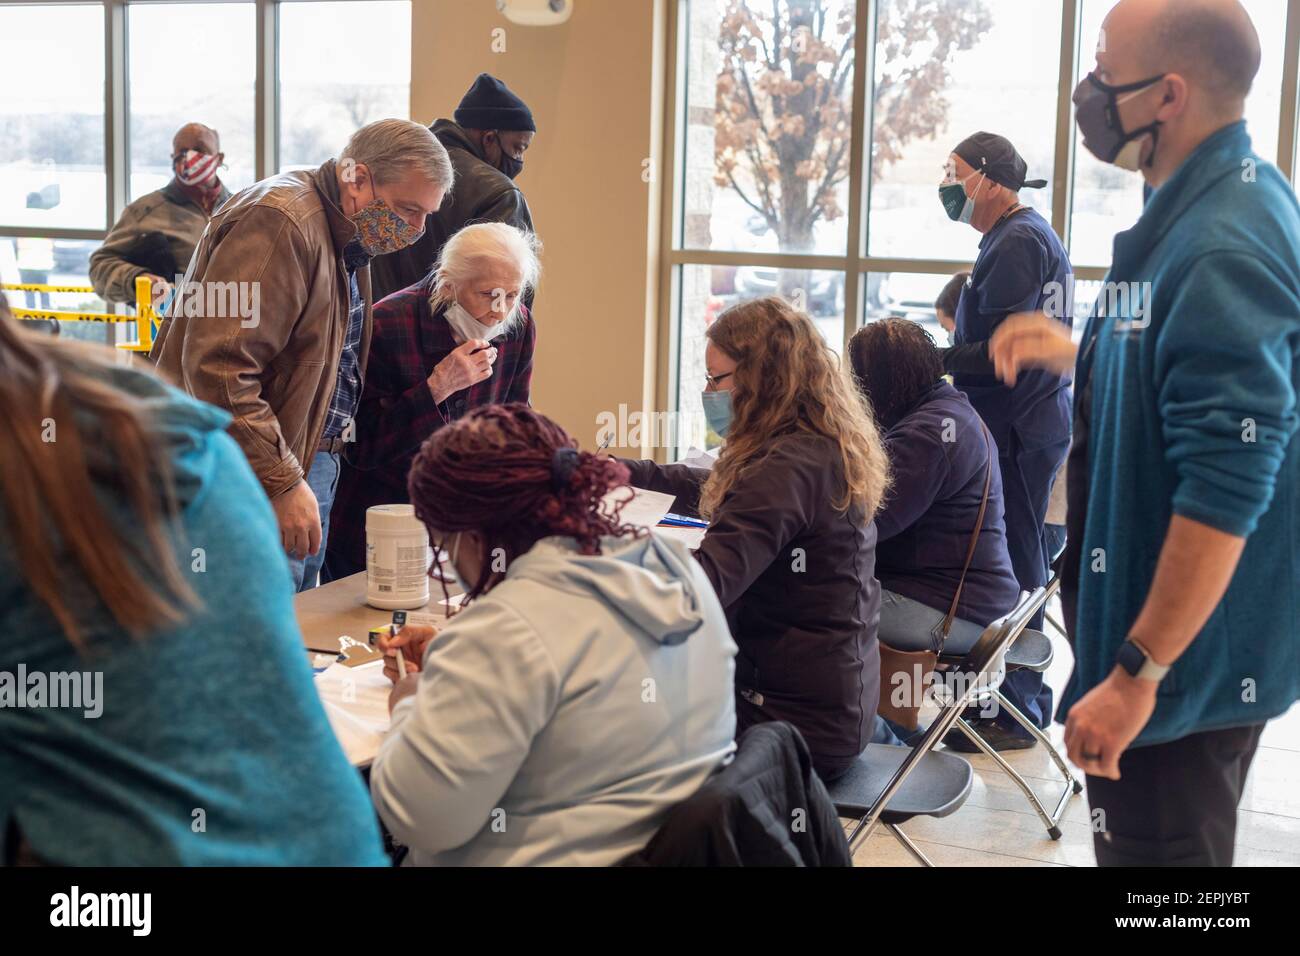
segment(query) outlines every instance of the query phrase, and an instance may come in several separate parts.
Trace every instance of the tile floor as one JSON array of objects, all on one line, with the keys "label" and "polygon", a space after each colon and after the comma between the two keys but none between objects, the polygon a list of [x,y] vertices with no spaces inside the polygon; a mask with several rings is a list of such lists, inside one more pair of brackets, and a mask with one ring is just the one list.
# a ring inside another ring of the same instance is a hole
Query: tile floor
[{"label": "tile floor", "polygon": [[[1091,866],[1095,865],[1086,792],[1072,799],[1061,825],[1062,839],[1052,841],[1018,788],[986,755],[969,756],[975,770],[974,788],[964,807],[944,819],[917,818],[902,827],[904,831],[937,866]],[[1286,714],[1270,723],[1264,732],[1239,813],[1236,860],[1238,866],[1282,865],[1300,867],[1300,707],[1299,703]],[[1006,754],[1007,761],[1038,789],[1050,811],[1063,783],[1043,747]],[[914,858],[883,828],[858,848],[854,858],[857,866],[916,866]],[[1056,657],[1046,679],[1058,689],[1067,681],[1073,661],[1067,644],[1053,633]],[[1053,725],[1049,736],[1059,744],[1063,737],[1063,726]]]}]

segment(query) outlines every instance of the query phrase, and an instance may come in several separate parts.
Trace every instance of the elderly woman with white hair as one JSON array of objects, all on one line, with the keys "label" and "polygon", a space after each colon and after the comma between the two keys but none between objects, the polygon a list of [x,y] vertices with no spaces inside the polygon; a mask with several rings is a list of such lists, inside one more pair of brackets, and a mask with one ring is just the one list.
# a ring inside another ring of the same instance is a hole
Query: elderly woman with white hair
[{"label": "elderly woman with white hair", "polygon": [[321,581],[334,580],[366,569],[365,514],[371,505],[409,502],[407,475],[416,452],[433,433],[475,408],[498,403],[529,402],[536,329],[523,299],[535,287],[540,271],[538,242],[534,236],[504,223],[480,223],[465,227],[447,242],[433,271],[419,282],[382,300],[374,307],[374,326],[364,387],[356,417],[354,440],[347,444],[331,517],[331,531]]}]

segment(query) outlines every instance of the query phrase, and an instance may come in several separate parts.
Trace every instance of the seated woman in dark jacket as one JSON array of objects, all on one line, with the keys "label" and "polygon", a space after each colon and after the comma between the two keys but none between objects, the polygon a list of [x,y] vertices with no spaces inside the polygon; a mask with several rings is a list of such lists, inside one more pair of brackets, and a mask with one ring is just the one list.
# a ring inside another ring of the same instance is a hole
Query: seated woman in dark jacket
[{"label": "seated woman in dark jacket", "polygon": [[387,297],[374,307],[373,330],[363,388],[356,417],[354,441],[346,444],[330,524],[322,583],[366,570],[366,510],[373,505],[408,503],[407,476],[417,450],[435,431],[481,405],[529,401],[536,331],[533,320],[521,300],[535,286],[539,274],[538,245],[533,236],[501,222],[468,225],[446,242],[435,270],[421,282]]},{"label": "seated woman in dark jacket", "polygon": [[915,322],[892,318],[869,324],[855,335],[850,344],[850,359],[860,387],[871,403],[882,428],[894,478],[892,488],[875,519],[878,536],[876,572],[883,589],[879,639],[889,647],[907,651],[938,649],[938,633],[959,585],[984,493],[986,479],[990,479],[988,501],[980,533],[946,644],[951,653],[968,651],[989,623],[1013,609],[1020,593],[1010,562],[1005,531],[1002,483],[992,439],[967,398],[944,379],[942,360],[931,335]]},{"label": "seated woman in dark jacket", "polygon": [[737,733],[766,720],[787,720],[798,728],[808,744],[817,772],[827,780],[846,772],[871,739],[879,697],[879,660],[876,636],[880,592],[874,573],[876,534],[871,520],[889,481],[886,456],[868,408],[809,318],[779,299],[767,298],[736,306],[719,317],[707,331],[705,413],[713,430],[727,440],[712,471],[629,461],[632,485],[677,495],[676,510],[699,513],[711,521],[697,555],[725,607],[739,648],[736,670]]}]

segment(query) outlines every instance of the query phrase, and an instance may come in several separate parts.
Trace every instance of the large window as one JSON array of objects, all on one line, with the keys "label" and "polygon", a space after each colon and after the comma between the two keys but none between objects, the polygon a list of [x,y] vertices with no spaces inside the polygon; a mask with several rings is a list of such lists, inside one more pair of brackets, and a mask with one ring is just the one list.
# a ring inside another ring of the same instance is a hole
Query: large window
[{"label": "large window", "polygon": [[199,122],[217,130],[228,168],[219,171],[224,184],[234,192],[254,182],[255,130],[256,22],[253,2],[132,4],[128,9],[130,199],[162,187],[171,177],[172,136],[184,123]]},{"label": "large window", "polygon": [[690,227],[684,239],[686,245],[717,250],[844,254],[847,243],[846,221],[855,12],[854,0],[829,0],[808,4],[744,4],[720,0],[692,4],[687,43],[691,53],[689,105],[692,129],[686,140],[686,190],[692,203]]},{"label": "large window", "polygon": [[[280,5],[280,111],[279,148],[281,169],[316,165],[337,154],[353,131],[375,120],[392,117],[409,118],[410,83],[411,15],[409,0],[305,0]],[[358,55],[358,34],[378,40],[364,55]]]},{"label": "large window", "polygon": [[0,225],[42,229],[99,228],[104,225],[106,204],[104,113],[104,14],[99,4],[50,6],[0,6],[0,136]]},{"label": "large window", "polygon": [[[4,0],[0,9],[0,283],[87,286],[89,258],[130,201],[164,185],[171,177],[172,136],[181,125],[195,120],[218,130],[227,165],[219,173],[229,189],[238,190],[285,167],[316,165],[336,153],[356,127],[385,116],[409,116],[411,0],[126,0],[49,0],[27,3]],[[5,292],[13,306],[68,311],[106,312],[108,307],[91,294],[26,291]],[[64,323],[63,335],[118,342],[133,335],[129,324]],[[380,46],[359,44],[358,37],[380,37]]]},{"label": "large window", "polygon": [[[1141,178],[1099,161],[1083,148],[1080,136],[1077,140],[1069,248],[1074,266],[1104,266],[1111,260],[1113,235],[1130,227],[1141,213],[1143,188]],[[1246,105],[1246,119],[1256,153],[1266,160],[1278,162],[1282,77],[1286,54],[1285,45],[1288,6],[1286,0],[1242,0],[1261,38],[1261,67]],[[1076,82],[1092,71],[1103,22],[1115,0],[1083,0]]]},{"label": "large window", "polygon": [[[945,344],[932,301],[953,272],[968,270],[978,252],[979,233],[948,220],[936,195],[951,149],[969,134],[983,129],[1008,136],[1047,188],[1020,193],[1064,237],[1077,273],[1080,314],[1089,310],[1086,295],[1105,274],[1115,233],[1131,226],[1141,213],[1142,178],[1098,162],[1079,143],[1070,99],[1075,85],[1092,68],[1100,25],[1116,0],[674,0],[669,23],[677,113],[668,141],[674,174],[664,238],[664,305],[670,348],[659,381],[680,421],[700,414],[705,329],[724,308],[755,295],[779,293],[807,311],[836,350],[864,322],[895,315],[916,319]],[[1300,46],[1286,42],[1300,27],[1300,0],[1243,0],[1262,38],[1262,65],[1246,111],[1256,150],[1290,175],[1296,162],[1297,68]],[[685,439],[669,454],[685,452]]]},{"label": "large window", "polygon": [[[883,0],[876,6],[869,213],[866,223],[870,255],[881,257],[952,260],[974,259],[980,236],[970,228],[955,228],[938,202],[936,189],[953,148],[970,134],[986,129],[1007,136],[1026,160],[1032,178],[1050,179],[1055,157],[1055,125],[1060,52],[1060,5],[1044,0],[1032,2],[1033,16],[1026,0],[967,0],[922,4],[910,0]],[[1022,198],[1050,220],[1052,207],[1050,187],[1025,191]],[[940,13],[945,29],[928,29],[937,25]]]}]

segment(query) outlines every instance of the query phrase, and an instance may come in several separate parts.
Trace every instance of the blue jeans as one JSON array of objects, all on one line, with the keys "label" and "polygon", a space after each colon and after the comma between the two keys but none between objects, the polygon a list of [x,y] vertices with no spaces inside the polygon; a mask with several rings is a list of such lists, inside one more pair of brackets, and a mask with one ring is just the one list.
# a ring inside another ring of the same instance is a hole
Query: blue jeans
[{"label": "blue jeans", "polygon": [[305,480],[318,501],[321,529],[320,549],[315,556],[299,557],[295,553],[287,555],[296,591],[304,591],[317,587],[317,581],[325,556],[330,512],[338,484],[340,469],[340,455],[318,451],[312,461]]}]

